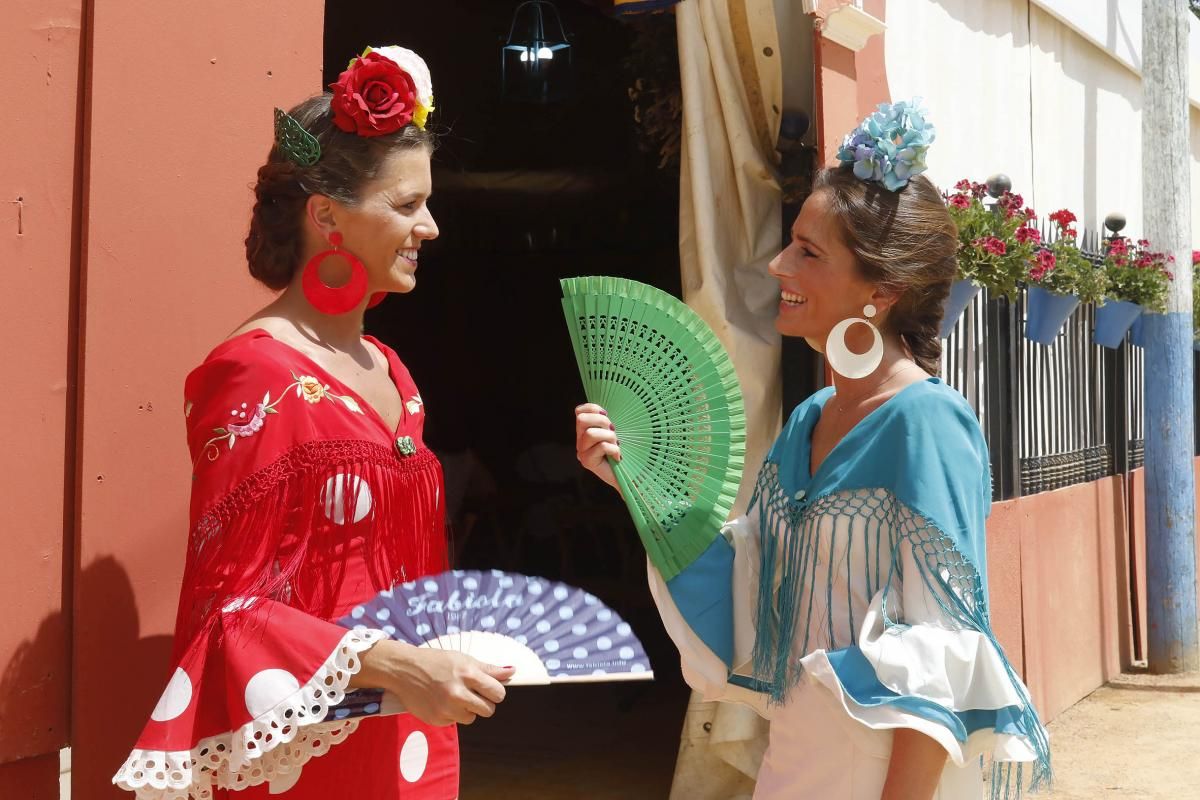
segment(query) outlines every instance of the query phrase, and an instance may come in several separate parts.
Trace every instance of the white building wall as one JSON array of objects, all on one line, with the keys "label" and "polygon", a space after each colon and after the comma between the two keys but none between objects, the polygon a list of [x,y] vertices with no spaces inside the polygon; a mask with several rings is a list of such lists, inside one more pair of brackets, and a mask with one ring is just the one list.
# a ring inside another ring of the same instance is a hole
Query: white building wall
[{"label": "white building wall", "polygon": [[[1076,213],[1086,228],[1099,229],[1106,214],[1117,210],[1128,217],[1127,233],[1137,236],[1142,232],[1140,25],[1141,0],[892,0],[888,7],[885,55],[892,98],[923,96],[939,132],[930,154],[930,178],[945,188],[964,176],[978,181],[997,171],[1008,173],[1016,190],[1042,215],[1066,206]],[[1193,239],[1200,244],[1200,24],[1192,19],[1192,90]]]}]

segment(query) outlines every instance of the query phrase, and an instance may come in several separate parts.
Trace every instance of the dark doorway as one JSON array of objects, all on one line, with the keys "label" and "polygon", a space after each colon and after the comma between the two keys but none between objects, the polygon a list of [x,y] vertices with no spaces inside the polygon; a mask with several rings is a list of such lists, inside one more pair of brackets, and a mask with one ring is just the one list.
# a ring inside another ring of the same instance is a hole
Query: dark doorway
[{"label": "dark doorway", "polygon": [[688,693],[678,672],[678,657],[661,627],[646,587],[644,554],[617,494],[583,471],[574,460],[572,408],[584,399],[559,300],[559,278],[590,274],[630,276],[679,295],[677,171],[659,168],[659,154],[642,148],[628,91],[647,56],[633,45],[655,27],[673,48],[673,16],[624,23],[613,18],[604,1],[557,0],[573,46],[574,88],[568,100],[552,105],[516,104],[500,98],[500,49],[517,0],[458,0],[439,2],[370,1],[326,3],[325,82],[329,83],[365,45],[399,44],[419,52],[431,67],[437,108],[431,125],[443,135],[435,158],[433,210],[442,236],[422,249],[417,291],[391,298],[367,316],[367,330],[396,349],[418,382],[429,413],[425,438],[445,463],[456,567],[504,569],[563,580],[593,592],[631,623],[646,647],[656,675],[655,682],[515,689],[497,717],[463,729],[463,798],[666,798]]}]

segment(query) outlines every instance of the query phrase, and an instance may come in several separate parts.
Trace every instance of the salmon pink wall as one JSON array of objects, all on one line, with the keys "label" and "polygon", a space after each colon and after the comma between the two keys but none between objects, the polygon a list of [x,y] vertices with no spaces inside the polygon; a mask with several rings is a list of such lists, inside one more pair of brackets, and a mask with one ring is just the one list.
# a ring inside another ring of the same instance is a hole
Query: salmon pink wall
[{"label": "salmon pink wall", "polygon": [[1119,476],[996,504],[988,528],[989,571],[993,617],[998,635],[1015,664],[1013,628],[1018,618],[1024,676],[1039,710],[1048,721],[1117,674],[1130,663],[1130,625],[1128,544],[1125,479]]},{"label": "salmon pink wall", "polygon": [[[833,162],[843,137],[880,103],[890,100],[886,76],[883,45],[885,33],[871,37],[864,48],[857,53],[822,36],[819,23],[814,30],[814,42],[816,89],[816,105],[818,109],[818,146],[823,164],[828,165]],[[864,10],[878,19],[885,20],[886,0],[865,0]],[[837,0],[821,0],[816,16],[819,20],[846,3]]]},{"label": "salmon pink wall", "polygon": [[0,296],[0,372],[4,398],[2,473],[5,523],[0,539],[0,605],[5,611],[0,632],[0,798],[34,797],[57,789],[58,749],[66,744],[69,732],[69,623],[64,613],[64,516],[69,508],[66,489],[70,448],[73,241],[77,209],[75,198],[82,11],[79,0],[13,0],[5,3],[0,34],[0,72],[8,89],[0,122],[0,263],[3,267]]},{"label": "salmon pink wall", "polygon": [[206,0],[186,4],[111,0],[96,3],[91,20],[91,86],[87,132],[83,298],[79,524],[75,583],[73,800],[125,796],[109,785],[168,678],[168,651],[184,554],[190,470],[182,419],[182,383],[187,372],[268,296],[246,276],[243,247],[255,173],[271,145],[274,105],[289,105],[321,89],[323,2],[298,0],[233,4]]}]

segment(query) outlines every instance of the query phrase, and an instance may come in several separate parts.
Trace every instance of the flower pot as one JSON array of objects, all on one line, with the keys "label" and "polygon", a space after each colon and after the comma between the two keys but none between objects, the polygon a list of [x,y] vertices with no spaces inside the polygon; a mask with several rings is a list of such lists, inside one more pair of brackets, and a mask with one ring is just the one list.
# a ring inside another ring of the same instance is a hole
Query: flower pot
[{"label": "flower pot", "polygon": [[1095,344],[1114,349],[1120,347],[1125,337],[1126,333],[1142,313],[1142,306],[1126,301],[1110,300],[1096,309],[1093,339]]},{"label": "flower pot", "polygon": [[976,295],[981,291],[981,287],[970,280],[960,279],[953,284],[944,306],[942,320],[939,334],[941,338],[947,338],[953,330],[959,318]]},{"label": "flower pot", "polygon": [[1139,315],[1134,321],[1131,326],[1130,333],[1130,343],[1135,346],[1144,347],[1145,343],[1144,322],[1144,316]]},{"label": "flower pot", "polygon": [[1026,319],[1025,336],[1029,340],[1042,345],[1051,345],[1061,331],[1064,324],[1079,304],[1079,298],[1074,295],[1061,295],[1053,293],[1038,286],[1029,286]]}]

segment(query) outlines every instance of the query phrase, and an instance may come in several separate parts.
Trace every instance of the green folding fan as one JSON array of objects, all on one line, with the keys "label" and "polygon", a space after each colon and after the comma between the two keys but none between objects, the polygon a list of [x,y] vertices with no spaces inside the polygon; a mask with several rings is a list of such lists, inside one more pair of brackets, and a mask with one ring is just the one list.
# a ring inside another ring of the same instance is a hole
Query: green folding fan
[{"label": "green folding fan", "polygon": [[562,280],[563,307],[588,401],[604,407],[620,436],[622,460],[612,465],[624,498],[650,559],[667,581],[705,551],[726,521],[741,481],[745,450],[745,414],[735,370],[716,336],[693,310],[676,298],[653,287],[627,279],[595,276]]}]

